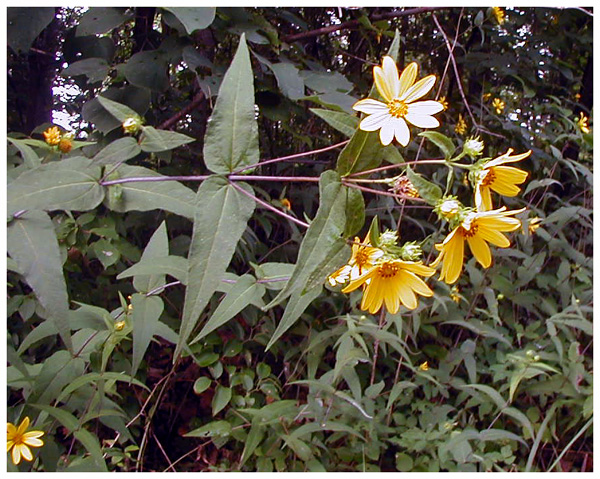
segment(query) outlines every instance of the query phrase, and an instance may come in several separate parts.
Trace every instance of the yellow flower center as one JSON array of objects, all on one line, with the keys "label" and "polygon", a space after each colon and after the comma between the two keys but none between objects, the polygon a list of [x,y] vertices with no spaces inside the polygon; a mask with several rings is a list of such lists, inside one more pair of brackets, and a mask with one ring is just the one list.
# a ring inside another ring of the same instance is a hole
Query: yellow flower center
[{"label": "yellow flower center", "polygon": [[489,169],[484,174],[482,179],[481,180],[481,185],[484,186],[488,186],[493,183],[496,178],[496,176],[493,170],[494,169]]},{"label": "yellow flower center", "polygon": [[397,264],[389,262],[385,262],[380,266],[379,271],[379,276],[383,278],[390,278],[395,276],[398,272],[400,268]]},{"label": "yellow flower center", "polygon": [[470,229],[461,228],[462,235],[466,238],[468,238],[472,237],[476,235],[478,230],[478,225],[474,222],[470,224]]},{"label": "yellow flower center", "polygon": [[368,254],[364,249],[360,249],[356,254],[355,261],[357,265],[361,268],[370,262],[369,259],[370,259]]},{"label": "yellow flower center", "polygon": [[408,108],[407,104],[403,101],[398,99],[394,99],[388,103],[389,114],[396,118],[400,118],[405,116],[408,112]]}]

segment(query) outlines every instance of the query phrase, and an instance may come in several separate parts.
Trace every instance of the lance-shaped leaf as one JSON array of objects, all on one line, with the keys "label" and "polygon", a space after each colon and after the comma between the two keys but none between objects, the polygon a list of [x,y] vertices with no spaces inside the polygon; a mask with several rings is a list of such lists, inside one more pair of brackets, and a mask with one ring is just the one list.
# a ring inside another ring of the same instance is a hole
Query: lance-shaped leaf
[{"label": "lance-shaped leaf", "polygon": [[130,118],[138,118],[139,114],[135,111],[129,107],[123,104],[107,98],[106,97],[98,96],[97,99],[100,104],[114,117],[121,123]]},{"label": "lance-shaped leaf", "polygon": [[348,137],[352,137],[357,130],[359,123],[358,118],[345,112],[342,112],[317,108],[310,108],[310,111],[321,118],[331,126]]},{"label": "lance-shaped leaf", "polygon": [[104,199],[104,189],[98,184],[101,177],[101,168],[93,164],[92,160],[80,156],[42,165],[32,170],[25,172],[9,184],[7,190],[9,215],[20,210],[63,210],[86,211],[94,208]]},{"label": "lance-shaped leaf", "polygon": [[146,152],[159,152],[171,150],[188,143],[195,141],[195,139],[183,134],[166,130],[161,130],[148,126],[143,127],[140,144],[141,149]]},{"label": "lance-shaped leaf", "polygon": [[[169,253],[169,246],[166,225],[164,220],[150,239],[143,253],[140,261],[146,261],[150,262],[157,258],[167,257]],[[165,276],[162,274],[156,274],[152,275],[140,275],[134,276],[133,285],[137,291],[147,293],[160,286],[165,285]]]},{"label": "lance-shaped leaf", "polygon": [[148,296],[140,294],[134,294],[131,298],[132,311],[131,312],[133,331],[132,330],[133,342],[132,371],[131,374],[134,377],[153,336],[156,334],[160,316],[163,312],[164,306],[162,299],[156,296]]},{"label": "lance-shaped leaf", "polygon": [[406,173],[408,178],[417,190],[420,197],[424,199],[431,205],[435,205],[441,198],[443,194],[442,189],[437,185],[427,180],[420,175],[416,173],[408,166],[407,167]]},{"label": "lance-shaped leaf", "polygon": [[117,277],[118,280],[133,276],[142,275],[169,275],[180,281],[183,284],[187,284],[188,268],[188,259],[178,256],[171,255],[162,257],[154,257],[147,259],[142,258],[139,262],[122,272]]},{"label": "lance-shaped leaf", "polygon": [[[204,181],[197,192],[197,204],[189,256],[189,270],[180,335],[174,356],[176,358],[195,327],[202,312],[213,294],[217,290],[234,253],[237,244],[243,233],[255,207],[255,203],[227,182],[225,178],[213,176]],[[253,188],[244,183],[235,185],[251,193]]]},{"label": "lance-shaped leaf", "polygon": [[203,327],[199,334],[195,337],[191,343],[196,342],[224,324],[240,312],[246,307],[251,304],[262,306],[262,298],[265,292],[265,287],[261,284],[256,282],[256,278],[250,275],[242,275],[232,287]]},{"label": "lance-shaped leaf", "polygon": [[68,348],[72,350],[70,327],[68,320],[69,309],[66,285],[63,274],[62,263],[57,239],[52,221],[46,213],[39,211],[29,211],[11,222],[7,229],[7,247],[9,255],[15,260],[20,271],[54,324],[58,332]]},{"label": "lance-shaped leaf", "polygon": [[[395,149],[394,145],[382,146],[378,132],[368,132],[357,129],[349,142],[340,153],[337,162],[337,170],[340,175],[345,176],[349,174],[367,170],[378,167],[381,163],[384,157],[392,157],[391,149]],[[400,36],[397,30],[394,39],[387,54],[397,61],[400,40]],[[377,99],[379,96],[375,83],[369,93],[368,97]]]},{"label": "lance-shaped leaf", "polygon": [[132,137],[123,137],[112,142],[95,155],[93,159],[94,163],[101,165],[109,164],[126,161],[138,155],[142,151],[136,139]]},{"label": "lance-shaped leaf", "polygon": [[18,139],[7,137],[7,140],[13,144],[19,151],[24,161],[24,164],[29,168],[33,168],[37,167],[41,165],[41,160],[37,154],[25,141]]},{"label": "lance-shaped leaf", "polygon": [[255,117],[254,83],[249,54],[244,33],[240,38],[238,49],[231,64],[222,81],[216,103],[207,127],[203,152],[204,160],[208,168],[212,171],[219,174],[227,174],[241,168],[255,164],[259,161],[258,129]]},{"label": "lance-shaped leaf", "polygon": [[330,169],[321,175],[319,184],[320,196],[320,204],[316,216],[309,227],[300,247],[296,264],[292,275],[286,285],[277,296],[266,308],[270,308],[278,304],[298,289],[304,289],[309,278],[316,268],[330,257],[332,249],[337,249],[346,225],[346,188],[342,185],[339,175]]},{"label": "lance-shaped leaf", "polygon": [[446,136],[441,133],[433,131],[425,131],[418,134],[418,136],[425,137],[439,147],[443,153],[445,158],[450,159],[456,148],[454,144],[450,138]]},{"label": "lance-shaped leaf", "polygon": [[[121,165],[116,173],[119,179],[130,178],[144,178],[153,177],[154,180],[128,182],[110,186],[109,191],[113,189],[118,191],[118,195],[108,195],[105,205],[113,211],[124,212],[135,210],[140,211],[147,211],[155,209],[161,209],[192,219],[194,215],[195,203],[195,195],[193,191],[177,181],[169,181],[167,177],[143,167],[126,165]],[[110,179],[116,179],[113,174]]]}]

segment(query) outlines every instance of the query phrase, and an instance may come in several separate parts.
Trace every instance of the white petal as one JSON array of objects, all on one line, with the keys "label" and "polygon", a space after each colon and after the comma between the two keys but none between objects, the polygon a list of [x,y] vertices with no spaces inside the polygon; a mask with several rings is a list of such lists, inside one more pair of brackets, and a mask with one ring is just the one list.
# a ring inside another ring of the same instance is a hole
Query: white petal
[{"label": "white petal", "polygon": [[430,75],[420,80],[404,92],[402,100],[406,102],[406,103],[410,103],[420,98],[428,93],[433,87],[435,83],[436,79],[435,75]]},{"label": "white petal", "polygon": [[412,114],[423,115],[432,115],[437,113],[443,110],[443,106],[439,102],[431,100],[426,100],[413,103],[407,105],[408,109],[408,113]]},{"label": "white petal", "polygon": [[399,95],[400,84],[399,79],[399,75],[398,70],[396,64],[393,59],[389,56],[384,56],[382,64],[384,77],[389,87],[394,99]]},{"label": "white petal", "polygon": [[410,139],[410,133],[407,125],[403,118],[395,118],[393,122],[394,129],[394,133],[397,141],[403,146],[405,146],[409,143]]},{"label": "white petal", "polygon": [[405,68],[400,76],[398,95],[403,101],[406,93],[414,83],[417,76],[418,70],[418,66],[414,61]]},{"label": "white petal", "polygon": [[432,116],[428,115],[420,115],[409,113],[404,118],[411,124],[420,128],[437,128],[440,124],[438,120]]},{"label": "white petal", "polygon": [[359,101],[354,104],[352,108],[357,111],[369,114],[373,114],[378,113],[385,112],[389,111],[387,104],[381,102],[373,99],[368,98]]},{"label": "white petal", "polygon": [[366,131],[374,131],[382,127],[382,126],[390,116],[388,112],[384,112],[386,113],[381,113],[368,116],[362,120],[359,126],[361,130]]},{"label": "white petal", "polygon": [[388,121],[387,120],[381,128],[379,135],[381,143],[385,146],[389,145],[393,141],[395,129],[394,126],[394,121],[391,116]]}]

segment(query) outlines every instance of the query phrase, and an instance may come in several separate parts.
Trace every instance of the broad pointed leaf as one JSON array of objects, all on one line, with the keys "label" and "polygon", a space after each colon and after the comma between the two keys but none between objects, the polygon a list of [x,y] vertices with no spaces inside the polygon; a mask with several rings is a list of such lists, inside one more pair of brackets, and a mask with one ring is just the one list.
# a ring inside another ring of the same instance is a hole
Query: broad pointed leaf
[{"label": "broad pointed leaf", "polygon": [[133,294],[131,300],[132,309],[131,313],[133,330],[133,345],[132,368],[131,375],[134,377],[152,338],[156,333],[159,318],[163,311],[164,307],[162,299],[157,296],[148,296],[141,294]]},{"label": "broad pointed leaf", "polygon": [[[164,220],[154,233],[145,248],[140,261],[144,261],[151,262],[157,258],[167,257],[169,253],[169,248],[166,224]],[[162,274],[154,274],[152,275],[139,275],[134,277],[133,284],[134,288],[139,292],[147,293],[160,286],[165,285],[165,276]]]}]

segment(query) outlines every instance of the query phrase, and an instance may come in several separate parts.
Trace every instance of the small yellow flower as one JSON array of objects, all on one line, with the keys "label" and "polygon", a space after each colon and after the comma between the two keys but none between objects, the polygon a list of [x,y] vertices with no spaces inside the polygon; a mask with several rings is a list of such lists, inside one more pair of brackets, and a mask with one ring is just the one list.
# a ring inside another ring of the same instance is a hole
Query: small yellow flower
[{"label": "small yellow flower", "polygon": [[538,217],[533,217],[535,218],[531,218],[528,222],[528,231],[530,235],[533,235],[536,231],[541,225],[542,219]]},{"label": "small yellow flower", "polygon": [[26,416],[18,427],[9,422],[7,424],[7,452],[12,452],[11,457],[14,465],[18,465],[22,458],[28,461],[32,461],[34,457],[29,447],[41,447],[44,443],[40,438],[45,432],[35,430],[27,432],[30,421]]},{"label": "small yellow flower", "polygon": [[402,304],[409,309],[415,309],[418,304],[416,294],[428,297],[433,296],[433,292],[419,276],[429,277],[434,274],[434,270],[420,262],[403,261],[398,259],[386,259],[380,261],[373,267],[352,281],[341,292],[348,293],[366,284],[361,303],[360,308],[373,314],[377,313],[384,304],[388,312],[395,315]]},{"label": "small yellow flower", "polygon": [[578,103],[581,98],[581,94],[580,93],[576,93],[575,95],[575,99]]},{"label": "small yellow flower", "polygon": [[585,113],[581,112],[580,113],[580,117],[577,123],[578,126],[583,133],[589,134],[590,130],[588,124],[588,117],[583,114]]},{"label": "small yellow flower", "polygon": [[492,94],[492,93],[489,92],[482,95],[484,96],[482,97],[483,101],[488,101]]},{"label": "small yellow flower", "polygon": [[440,123],[433,115],[443,110],[442,104],[434,100],[416,101],[425,95],[432,89],[436,79],[435,75],[430,75],[416,82],[418,66],[415,62],[408,65],[400,75],[393,59],[389,56],[384,56],[381,67],[375,66],[373,72],[375,84],[384,102],[369,98],[361,100],[353,105],[353,109],[368,115],[360,123],[359,128],[364,131],[378,131],[382,145],[389,145],[395,138],[402,146],[406,146],[410,139],[410,133],[407,122],[419,128],[433,128],[438,127]]},{"label": "small yellow flower", "polygon": [[500,25],[504,24],[505,20],[505,14],[504,10],[500,7],[492,7],[492,12],[495,17],[499,25]]},{"label": "small yellow flower", "polygon": [[459,287],[456,285],[455,284],[450,293],[450,297],[455,303],[459,304],[461,300],[460,291]]},{"label": "small yellow flower", "polygon": [[455,132],[461,135],[465,134],[467,130],[467,124],[465,120],[462,115],[463,114],[459,114],[459,117],[457,123],[455,127]]},{"label": "small yellow flower", "polygon": [[375,263],[384,253],[381,249],[370,246],[368,234],[361,244],[359,237],[355,237],[352,247],[352,255],[348,263],[328,277],[328,282],[333,286],[346,283],[349,280],[353,280],[357,278],[366,271],[373,267]]},{"label": "small yellow flower", "polygon": [[421,371],[425,371],[429,370],[429,366],[427,361],[424,361],[419,367],[419,368]]},{"label": "small yellow flower", "polygon": [[58,146],[59,150],[63,153],[69,153],[71,150],[73,145],[71,139],[69,138],[64,138],[64,137],[60,139]]},{"label": "small yellow flower", "polygon": [[124,328],[126,324],[124,320],[120,321],[119,321],[114,324],[114,329],[117,331],[122,331]]},{"label": "small yellow flower", "polygon": [[284,209],[291,210],[291,203],[289,199],[285,198],[284,198],[280,200],[282,205]]},{"label": "small yellow flower", "polygon": [[61,132],[59,128],[55,126],[53,126],[44,131],[43,134],[45,141],[48,145],[53,146],[59,145],[62,136]]},{"label": "small yellow flower", "polygon": [[448,101],[447,101],[445,96],[441,96],[437,101],[442,105],[443,109],[443,110],[447,110],[449,106]]},{"label": "small yellow flower", "polygon": [[485,269],[491,265],[492,259],[491,252],[487,242],[502,248],[510,247],[510,241],[502,233],[518,230],[521,225],[520,220],[508,217],[523,212],[525,208],[519,210],[507,211],[505,207],[493,211],[473,212],[467,214],[465,218],[446,238],[442,243],[434,245],[441,255],[430,265],[435,268],[439,263],[443,262],[439,280],[450,284],[455,283],[459,276],[463,266],[464,256],[464,247],[465,239],[476,259]]},{"label": "small yellow flower", "polygon": [[492,107],[495,108],[497,114],[501,114],[504,110],[505,106],[505,102],[498,98],[494,98],[494,100],[492,102]]},{"label": "small yellow flower", "polygon": [[484,164],[481,170],[473,172],[475,191],[475,202],[476,206],[479,211],[488,211],[492,209],[491,192],[492,190],[503,196],[513,197],[520,193],[520,189],[517,185],[524,183],[528,175],[528,173],[520,169],[509,166],[503,166],[507,163],[516,162],[528,157],[531,153],[531,150],[522,154],[510,156],[513,150],[510,147],[506,153]]}]

